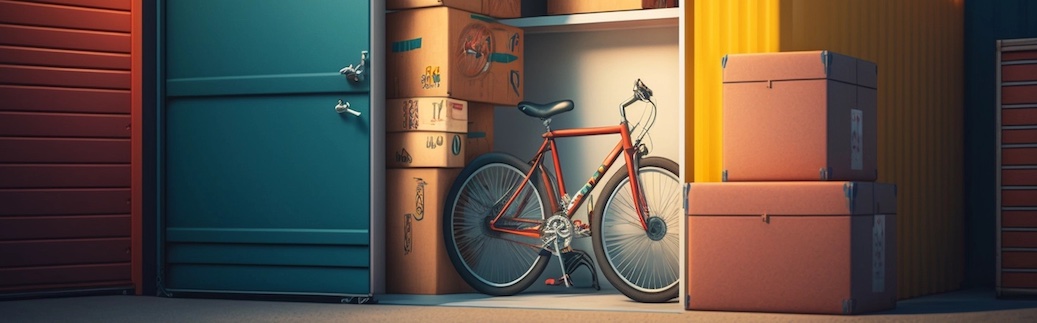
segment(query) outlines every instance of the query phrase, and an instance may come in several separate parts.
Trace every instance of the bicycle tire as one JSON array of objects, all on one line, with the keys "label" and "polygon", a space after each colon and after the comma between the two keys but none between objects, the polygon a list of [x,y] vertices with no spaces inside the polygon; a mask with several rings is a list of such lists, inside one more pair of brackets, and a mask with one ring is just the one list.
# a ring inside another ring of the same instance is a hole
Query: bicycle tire
[{"label": "bicycle tire", "polygon": [[660,157],[646,157],[641,160],[638,174],[652,214],[648,222],[652,230],[644,230],[634,208],[628,172],[623,168],[613,176],[602,190],[602,202],[596,205],[592,218],[592,239],[597,261],[605,277],[615,288],[628,297],[638,302],[653,303],[666,302],[677,297],[680,272],[680,229],[679,221],[682,214],[682,189],[678,174],[680,168],[676,162]]},{"label": "bicycle tire", "polygon": [[[531,167],[514,156],[501,153],[490,153],[479,156],[463,169],[449,191],[444,208],[443,235],[448,256],[462,279],[477,291],[488,295],[501,296],[514,295],[526,289],[534,283],[547,266],[551,253],[542,252],[540,239],[492,231],[489,227],[489,220],[496,216],[503,199],[507,199]],[[548,216],[546,193],[534,179],[524,187],[521,198],[529,198],[528,208],[520,213],[522,218],[539,220],[536,224],[513,222],[503,218],[497,222],[497,227],[528,228],[541,225]],[[518,207],[515,201],[509,209]]]}]

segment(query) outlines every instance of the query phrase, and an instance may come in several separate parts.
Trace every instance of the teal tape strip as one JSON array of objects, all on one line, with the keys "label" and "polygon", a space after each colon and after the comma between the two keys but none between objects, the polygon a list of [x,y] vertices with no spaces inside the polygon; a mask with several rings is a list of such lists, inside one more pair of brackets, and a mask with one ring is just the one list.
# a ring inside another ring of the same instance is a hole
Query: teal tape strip
[{"label": "teal tape strip", "polygon": [[515,55],[514,55],[503,53],[491,53],[489,59],[492,62],[505,63],[509,63],[517,60],[519,58]]},{"label": "teal tape strip", "polygon": [[392,52],[396,53],[400,52],[404,52],[421,48],[422,44],[422,38],[417,38],[408,40],[393,42],[392,45]]},{"label": "teal tape strip", "polygon": [[496,23],[497,21],[493,18],[486,16],[475,14],[471,14],[470,18],[474,19],[479,20],[490,23]]}]

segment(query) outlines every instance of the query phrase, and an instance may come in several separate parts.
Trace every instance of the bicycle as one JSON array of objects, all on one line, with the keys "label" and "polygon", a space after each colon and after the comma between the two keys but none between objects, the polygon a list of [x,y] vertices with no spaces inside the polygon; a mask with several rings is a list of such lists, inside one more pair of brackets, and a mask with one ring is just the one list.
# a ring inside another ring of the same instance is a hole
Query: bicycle
[{"label": "bicycle", "polygon": [[[508,154],[496,152],[481,155],[464,168],[451,187],[445,203],[443,229],[447,253],[461,277],[476,290],[485,294],[499,296],[514,295],[530,287],[545,269],[551,256],[558,257],[565,285],[570,287],[568,264],[591,263],[565,260],[562,255],[586,254],[571,247],[572,239],[591,236],[598,265],[609,282],[629,298],[642,302],[665,302],[677,297],[679,272],[679,218],[681,214],[681,187],[678,164],[663,157],[646,157],[649,148],[642,141],[655,121],[656,105],[651,99],[652,92],[639,78],[634,85],[633,96],[620,105],[621,124],[613,126],[550,130],[551,118],[575,108],[571,99],[544,104],[521,102],[517,108],[528,116],[540,118],[546,128],[541,146],[528,163]],[[570,198],[564,186],[564,177],[555,140],[559,138],[603,135],[620,133],[620,140],[577,194]],[[602,177],[622,154],[626,163],[625,171],[617,171],[602,190],[604,201],[596,206],[590,201],[589,225],[572,218]],[[650,104],[636,124],[631,127],[626,116],[626,108],[639,101]],[[544,164],[544,158],[549,151],[553,162],[553,173]],[[632,140],[631,132],[639,131],[636,139]],[[590,267],[596,285],[596,271]]]}]

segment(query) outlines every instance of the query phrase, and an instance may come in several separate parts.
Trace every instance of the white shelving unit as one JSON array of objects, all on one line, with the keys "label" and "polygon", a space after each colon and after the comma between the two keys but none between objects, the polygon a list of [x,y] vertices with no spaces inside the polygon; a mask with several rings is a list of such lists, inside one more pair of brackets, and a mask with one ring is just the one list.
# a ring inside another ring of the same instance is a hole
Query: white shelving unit
[{"label": "white shelving unit", "polygon": [[664,8],[662,9],[654,9],[592,13],[565,15],[531,17],[501,20],[502,23],[522,28],[529,34],[560,32],[569,32],[592,31],[670,27],[678,27],[683,8]]}]

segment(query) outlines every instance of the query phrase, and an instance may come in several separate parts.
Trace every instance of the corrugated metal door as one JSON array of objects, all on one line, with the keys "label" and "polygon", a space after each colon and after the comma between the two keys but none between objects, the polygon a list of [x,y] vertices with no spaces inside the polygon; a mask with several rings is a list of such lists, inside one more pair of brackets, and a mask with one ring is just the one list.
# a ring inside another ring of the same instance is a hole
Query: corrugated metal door
[{"label": "corrugated metal door", "polygon": [[1030,0],[1000,0],[996,1],[964,1],[965,26],[964,43],[964,100],[964,182],[968,183],[964,188],[965,237],[965,269],[966,279],[964,287],[994,287],[996,279],[995,254],[1000,252],[996,245],[996,219],[999,215],[995,201],[997,189],[996,179],[999,175],[996,168],[996,110],[992,105],[995,101],[996,92],[995,73],[999,68],[993,68],[997,52],[995,45],[997,40],[1037,38],[1037,2]]},{"label": "corrugated metal door", "polygon": [[997,157],[999,170],[997,180],[997,237],[997,291],[999,295],[1010,294],[1037,294],[1037,39],[998,40],[997,82],[999,94],[997,98]]},{"label": "corrugated metal door", "polygon": [[[308,1],[177,0],[160,2],[160,65],[164,87],[164,105],[160,110],[162,234],[164,243],[159,289],[164,293],[195,292],[336,295],[369,295],[377,291],[373,268],[380,270],[372,251],[378,224],[372,223],[374,183],[380,185],[376,153],[372,154],[372,134],[382,133],[373,103],[381,102],[373,88],[383,80],[371,76],[371,71],[378,73],[379,56],[366,58],[362,80],[352,81],[339,73],[342,67],[361,64],[362,51],[383,48],[370,43],[383,36],[371,37],[373,12],[385,15],[367,2],[330,0]],[[340,99],[360,114],[335,113]]]},{"label": "corrugated metal door", "polygon": [[131,70],[131,0],[82,0],[0,1],[0,297],[91,290],[133,290],[133,255],[131,233]]}]

